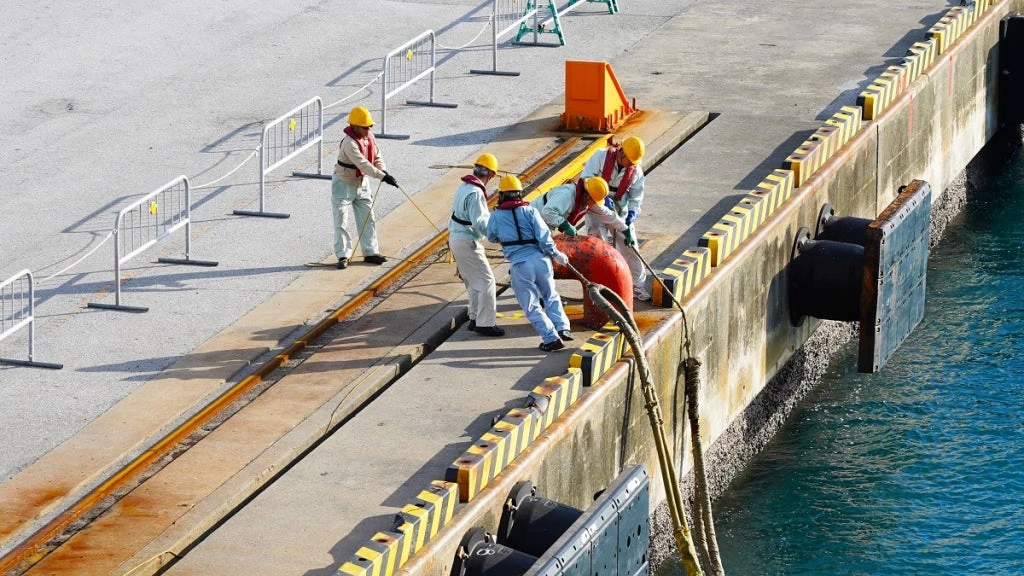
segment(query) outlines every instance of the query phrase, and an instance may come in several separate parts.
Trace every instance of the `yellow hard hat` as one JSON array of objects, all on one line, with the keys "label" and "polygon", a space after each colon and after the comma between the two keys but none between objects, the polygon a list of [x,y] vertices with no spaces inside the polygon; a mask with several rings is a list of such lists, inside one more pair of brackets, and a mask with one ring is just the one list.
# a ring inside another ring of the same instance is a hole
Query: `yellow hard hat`
[{"label": "yellow hard hat", "polygon": [[638,164],[642,158],[645,152],[645,146],[643,142],[640,138],[634,136],[628,138],[622,143],[621,148],[628,159],[634,164]]},{"label": "yellow hard hat", "polygon": [[499,165],[495,155],[488,153],[484,153],[477,158],[475,165],[484,167],[494,173],[498,172]]},{"label": "yellow hard hat", "polygon": [[610,191],[608,184],[601,176],[595,176],[585,180],[584,187],[593,202],[601,204],[608,195]]},{"label": "yellow hard hat", "polygon": [[498,191],[500,192],[523,191],[523,187],[518,177],[511,174],[509,174],[502,177],[499,183]]},{"label": "yellow hard hat", "polygon": [[351,125],[361,127],[371,127],[375,124],[369,110],[362,106],[356,106],[350,112],[348,118],[348,123]]}]

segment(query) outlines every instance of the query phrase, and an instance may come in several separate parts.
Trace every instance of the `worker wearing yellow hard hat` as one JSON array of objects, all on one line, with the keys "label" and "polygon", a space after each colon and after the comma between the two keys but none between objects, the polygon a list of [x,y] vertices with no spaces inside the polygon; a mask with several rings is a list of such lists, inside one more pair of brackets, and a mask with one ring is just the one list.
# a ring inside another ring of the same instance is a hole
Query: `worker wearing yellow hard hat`
[{"label": "worker wearing yellow hard hat", "polygon": [[523,199],[523,186],[515,175],[505,175],[499,182],[499,204],[489,219],[487,234],[488,240],[501,244],[506,259],[510,262],[511,287],[528,320],[541,337],[540,351],[551,352],[564,348],[563,340],[573,340],[568,318],[565,313],[555,285],[552,261],[564,265],[568,263],[568,257],[558,250],[554,243],[550,232],[539,212]]},{"label": "worker wearing yellow hard hat", "polygon": [[581,178],[601,176],[609,183],[610,193],[605,202],[608,207],[622,217],[627,228],[621,231],[612,229],[602,223],[589,212],[586,221],[589,235],[601,237],[613,243],[625,259],[633,277],[634,297],[642,301],[649,300],[651,296],[644,286],[647,274],[641,258],[635,251],[636,241],[635,221],[640,216],[644,190],[644,174],[640,164],[645,152],[645,145],[640,138],[633,136],[625,139],[620,145],[612,145],[595,153],[584,166]]},{"label": "worker wearing yellow hard hat", "polygon": [[576,182],[570,182],[553,188],[533,201],[531,205],[540,212],[543,219],[552,230],[557,229],[568,235],[578,234],[575,225],[581,221],[585,215],[591,216],[605,228],[616,231],[626,230],[625,220],[603,203],[610,193],[608,183],[600,175],[586,179],[581,178]]},{"label": "worker wearing yellow hard hat", "polygon": [[348,231],[350,205],[354,214],[359,243],[365,262],[376,265],[386,263],[386,258],[379,253],[375,216],[373,212],[373,192],[370,188],[369,178],[377,179],[392,186],[399,186],[394,177],[387,172],[383,157],[371,131],[374,122],[369,110],[358,105],[350,111],[347,126],[340,144],[337,162],[332,178],[332,201],[334,228],[334,249],[339,269],[347,268],[354,249],[354,242]]},{"label": "worker wearing yellow hard hat", "polygon": [[460,186],[456,189],[449,225],[449,248],[455,259],[458,271],[467,290],[469,329],[485,336],[499,337],[505,334],[504,330],[496,325],[496,287],[494,275],[487,258],[482,241],[486,234],[490,214],[488,210],[486,184],[495,177],[500,167],[494,154],[484,153],[479,156],[474,164],[472,173],[462,177]]}]

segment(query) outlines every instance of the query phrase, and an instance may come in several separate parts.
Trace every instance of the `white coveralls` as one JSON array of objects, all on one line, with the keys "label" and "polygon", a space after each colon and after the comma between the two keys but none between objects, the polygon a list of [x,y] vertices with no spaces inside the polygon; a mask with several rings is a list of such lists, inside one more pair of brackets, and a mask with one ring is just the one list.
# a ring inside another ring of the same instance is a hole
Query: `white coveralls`
[{"label": "white coveralls", "polygon": [[364,257],[380,254],[377,240],[375,216],[372,209],[373,193],[370,189],[369,178],[382,179],[385,175],[386,167],[379,148],[377,148],[375,161],[372,165],[361,152],[356,142],[346,134],[339,146],[338,162],[356,166],[362,174],[361,178],[356,176],[356,170],[336,164],[331,184],[334,231],[334,251],[337,258],[351,258],[355,243],[348,231],[349,219],[348,206],[352,206],[361,250]]},{"label": "white coveralls", "polygon": [[[449,246],[456,261],[457,268],[467,290],[469,319],[481,327],[496,326],[496,288],[494,275],[487,259],[484,247],[481,241],[486,235],[489,216],[484,191],[474,184],[463,181],[455,193],[452,214],[448,227],[450,235]],[[471,224],[458,223],[455,218]]]},{"label": "white coveralls", "polygon": [[501,243],[506,258],[511,264],[511,283],[518,302],[531,324],[541,337],[544,344],[560,340],[558,331],[569,330],[570,324],[562,306],[561,299],[556,289],[551,261],[548,257],[559,253],[552,240],[550,232],[537,211],[527,205],[508,210],[498,208],[489,219],[487,237],[492,242]]},{"label": "white coveralls", "polygon": [[[576,184],[571,182],[553,188],[546,193],[532,201],[531,205],[538,211],[551,230],[555,230],[560,225],[572,214],[576,198]],[[623,219],[614,212],[602,204],[591,203],[585,214],[588,220],[592,218],[601,227],[615,231],[621,231],[626,229]]]},{"label": "white coveralls", "polygon": [[[591,212],[586,217],[588,235],[609,239],[609,233],[613,234],[612,243],[625,259],[633,278],[634,291],[638,289],[642,291],[647,274],[643,263],[633,249],[626,246],[623,231],[608,230]],[[616,163],[608,182],[611,192],[609,196],[614,198],[620,186],[627,185],[626,193],[622,195],[621,199],[615,202],[616,211],[623,219],[629,211],[634,211],[637,219],[640,215],[644,191],[644,172],[638,164],[635,168],[633,182],[623,184],[621,180],[625,169]],[[602,176],[602,171],[608,152],[607,148],[595,153],[584,166],[581,175],[583,179],[595,176]],[[635,223],[630,225],[634,239],[637,239]]]}]

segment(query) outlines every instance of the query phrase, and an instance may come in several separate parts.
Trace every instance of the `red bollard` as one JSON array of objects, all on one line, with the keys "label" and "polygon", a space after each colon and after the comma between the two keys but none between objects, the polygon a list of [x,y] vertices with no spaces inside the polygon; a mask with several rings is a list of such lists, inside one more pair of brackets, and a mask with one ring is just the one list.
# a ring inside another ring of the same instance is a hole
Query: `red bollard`
[{"label": "red bollard", "polygon": [[[567,255],[570,264],[590,281],[607,287],[619,295],[631,310],[633,301],[631,273],[623,256],[608,242],[596,237],[579,235],[575,236],[558,235],[553,238],[558,249]],[[608,323],[608,316],[595,305],[584,288],[584,309],[583,324],[589,328],[598,329]],[[555,279],[579,279],[568,268],[553,262]]]}]

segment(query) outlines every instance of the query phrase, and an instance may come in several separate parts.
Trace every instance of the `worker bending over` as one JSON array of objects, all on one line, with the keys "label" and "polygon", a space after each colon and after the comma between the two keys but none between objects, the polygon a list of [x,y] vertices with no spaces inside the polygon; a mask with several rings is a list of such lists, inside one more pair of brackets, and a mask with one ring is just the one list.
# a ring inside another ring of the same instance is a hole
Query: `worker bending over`
[{"label": "worker bending over", "polygon": [[501,244],[505,257],[511,264],[511,285],[518,301],[530,323],[542,338],[540,350],[550,352],[564,348],[563,340],[572,340],[569,321],[563,309],[560,297],[556,290],[551,259],[565,266],[568,262],[568,257],[556,249],[549,230],[538,211],[522,199],[523,188],[518,178],[512,175],[505,175],[499,182],[499,203],[488,223],[487,236],[490,241]]},{"label": "worker bending over", "polygon": [[584,215],[592,216],[602,227],[618,232],[627,228],[622,218],[603,203],[609,194],[609,185],[600,175],[585,180],[581,177],[576,183],[570,182],[553,188],[533,201],[531,205],[540,212],[542,218],[552,230],[557,229],[567,235],[577,235],[577,230],[572,223],[579,222]]},{"label": "worker bending over", "polygon": [[398,186],[396,179],[387,172],[384,161],[371,130],[374,122],[368,109],[358,105],[350,111],[348,118],[349,126],[344,129],[344,136],[340,143],[337,163],[332,178],[332,198],[334,233],[334,249],[339,270],[347,268],[354,248],[354,243],[348,232],[348,207],[352,207],[356,221],[356,229],[365,262],[376,265],[386,263],[386,258],[379,254],[375,216],[373,212],[373,193],[370,189],[368,178],[378,179],[394,187]]},{"label": "worker bending over", "polygon": [[627,228],[622,231],[609,230],[607,226],[603,226],[594,215],[588,213],[586,220],[589,235],[603,238],[611,241],[618,251],[623,255],[633,277],[634,297],[638,300],[645,301],[650,300],[650,294],[644,287],[646,276],[646,270],[638,254],[634,251],[636,244],[636,232],[634,224],[640,214],[644,191],[644,173],[639,164],[645,152],[644,142],[637,137],[630,137],[623,141],[621,146],[610,146],[594,154],[584,166],[581,178],[600,176],[609,184],[612,209],[623,218]]},{"label": "worker bending over", "polygon": [[464,175],[456,191],[449,226],[449,247],[455,259],[458,271],[467,290],[469,323],[469,329],[485,336],[499,337],[505,334],[505,330],[496,326],[496,290],[495,279],[481,240],[486,236],[490,214],[487,206],[486,185],[498,172],[498,161],[492,154],[484,153],[476,161],[471,175]]}]

